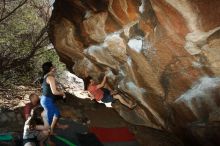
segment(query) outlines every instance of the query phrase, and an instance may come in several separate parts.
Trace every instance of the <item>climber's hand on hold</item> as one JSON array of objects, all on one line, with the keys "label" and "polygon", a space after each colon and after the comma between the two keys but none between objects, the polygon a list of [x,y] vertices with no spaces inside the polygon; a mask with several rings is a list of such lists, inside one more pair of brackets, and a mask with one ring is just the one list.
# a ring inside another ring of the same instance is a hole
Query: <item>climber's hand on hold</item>
[{"label": "climber's hand on hold", "polygon": [[88,91],[89,98],[92,100],[95,99],[93,95]]}]

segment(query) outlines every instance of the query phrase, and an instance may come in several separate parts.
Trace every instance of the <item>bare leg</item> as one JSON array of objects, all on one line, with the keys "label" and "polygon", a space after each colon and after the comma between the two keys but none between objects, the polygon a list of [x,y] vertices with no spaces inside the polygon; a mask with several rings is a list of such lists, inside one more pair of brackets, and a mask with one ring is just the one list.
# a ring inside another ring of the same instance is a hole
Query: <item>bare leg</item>
[{"label": "bare leg", "polygon": [[63,124],[57,123],[57,126],[56,127],[64,130],[65,129],[69,127],[67,124]]},{"label": "bare leg", "polygon": [[54,115],[53,120],[51,125],[51,129],[50,134],[53,135],[54,134],[54,130],[55,126],[56,128],[65,129],[69,127],[68,125],[64,124],[62,124],[58,123],[59,118],[55,116]]},{"label": "bare leg", "polygon": [[58,117],[54,116],[53,115],[53,120],[52,121],[50,134],[54,134],[54,129],[58,121]]},{"label": "bare leg", "polygon": [[44,146],[44,141],[48,138],[49,134],[49,131],[45,131],[47,130],[40,132],[40,133],[37,138],[40,142],[40,146]]},{"label": "bare leg", "polygon": [[112,91],[111,92],[112,97],[113,96],[118,94],[118,91],[114,90]]},{"label": "bare leg", "polygon": [[116,95],[114,95],[113,98],[118,99],[121,103],[129,108],[133,108],[134,105],[133,105],[131,101],[126,101],[123,97],[118,94]]}]

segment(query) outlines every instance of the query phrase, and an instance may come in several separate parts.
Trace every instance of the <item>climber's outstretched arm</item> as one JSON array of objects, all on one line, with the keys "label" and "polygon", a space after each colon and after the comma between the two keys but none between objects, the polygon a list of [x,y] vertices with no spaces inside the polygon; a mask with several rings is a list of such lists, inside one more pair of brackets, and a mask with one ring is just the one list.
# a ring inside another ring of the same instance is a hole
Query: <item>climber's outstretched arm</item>
[{"label": "climber's outstretched arm", "polygon": [[101,83],[97,85],[97,88],[103,88],[105,85],[107,80],[107,76],[105,75]]}]

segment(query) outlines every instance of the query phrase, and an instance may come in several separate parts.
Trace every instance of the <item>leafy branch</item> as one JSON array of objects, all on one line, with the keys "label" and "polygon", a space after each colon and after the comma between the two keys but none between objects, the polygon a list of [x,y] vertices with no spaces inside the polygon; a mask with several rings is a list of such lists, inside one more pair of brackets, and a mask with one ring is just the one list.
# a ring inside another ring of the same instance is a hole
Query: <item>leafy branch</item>
[{"label": "leafy branch", "polygon": [[3,6],[4,6],[1,14],[0,23],[2,22],[13,14],[21,7],[29,0],[25,0],[21,2],[19,2],[21,3],[10,12],[3,17],[5,10],[5,2],[6,4],[5,0],[3,2]]},{"label": "leafy branch", "polygon": [[19,58],[15,59],[10,62],[10,65],[4,67],[2,71],[15,68],[20,66],[23,65],[23,64],[31,59],[39,49],[44,47],[48,45],[49,44],[48,40],[48,36],[47,32],[48,28],[48,25],[47,25],[40,31],[39,35],[36,38],[32,43],[32,48],[30,52],[24,57],[23,58]]}]

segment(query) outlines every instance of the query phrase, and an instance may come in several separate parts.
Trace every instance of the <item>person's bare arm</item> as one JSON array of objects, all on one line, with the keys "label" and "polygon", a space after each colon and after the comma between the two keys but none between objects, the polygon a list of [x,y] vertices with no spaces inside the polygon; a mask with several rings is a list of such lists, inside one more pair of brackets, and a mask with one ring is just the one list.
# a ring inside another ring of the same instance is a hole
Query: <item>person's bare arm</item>
[{"label": "person's bare arm", "polygon": [[30,115],[31,114],[25,114],[25,122],[27,120]]},{"label": "person's bare arm", "polygon": [[88,91],[89,98],[92,100],[95,99],[93,95]]},{"label": "person's bare arm", "polygon": [[31,110],[28,104],[26,104],[23,110],[25,118],[25,121],[29,118]]},{"label": "person's bare arm", "polygon": [[42,112],[41,116],[43,120],[44,125],[36,125],[36,130],[49,130],[50,126],[47,120],[45,111],[43,112]]},{"label": "person's bare arm", "polygon": [[57,90],[56,82],[54,77],[52,76],[48,76],[47,79],[48,84],[50,84],[50,86],[51,90],[54,95],[58,95],[65,96],[64,92],[60,91]]},{"label": "person's bare arm", "polygon": [[107,80],[107,76],[105,75],[101,83],[97,85],[97,88],[101,88],[104,87]]}]

